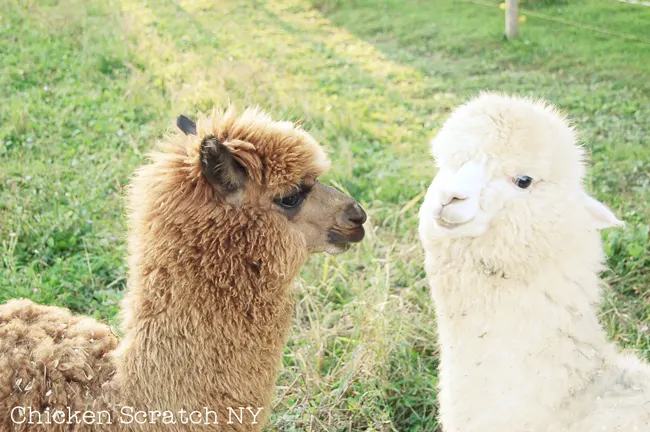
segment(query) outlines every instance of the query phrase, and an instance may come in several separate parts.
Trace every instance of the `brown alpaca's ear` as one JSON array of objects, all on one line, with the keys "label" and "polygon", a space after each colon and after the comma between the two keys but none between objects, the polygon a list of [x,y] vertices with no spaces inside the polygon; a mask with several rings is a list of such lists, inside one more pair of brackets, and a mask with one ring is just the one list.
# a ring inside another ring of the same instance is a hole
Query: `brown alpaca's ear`
[{"label": "brown alpaca's ear", "polygon": [[197,135],[196,123],[191,120],[187,117],[183,115],[179,115],[177,119],[177,125],[180,130],[187,135]]},{"label": "brown alpaca's ear", "polygon": [[200,151],[200,163],[202,172],[208,181],[214,186],[220,188],[225,194],[231,194],[244,188],[246,176],[246,171],[235,159],[229,149],[214,136],[208,136],[202,141]]}]

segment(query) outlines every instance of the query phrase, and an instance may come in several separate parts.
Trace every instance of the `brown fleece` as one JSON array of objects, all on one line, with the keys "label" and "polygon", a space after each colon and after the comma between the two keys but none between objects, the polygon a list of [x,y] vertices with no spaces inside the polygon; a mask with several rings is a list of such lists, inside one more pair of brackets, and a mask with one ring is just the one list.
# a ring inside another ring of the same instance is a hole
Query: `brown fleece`
[{"label": "brown fleece", "polygon": [[[307,240],[299,228],[273,207],[273,199],[322,174],[329,166],[323,150],[306,132],[288,122],[275,122],[259,110],[250,109],[238,116],[231,107],[224,112],[217,110],[197,122],[198,135],[173,134],[162,141],[149,164],[137,170],[129,191],[129,288],[122,305],[123,339],[115,350],[116,340],[107,327],[88,318],[73,317],[63,309],[36,305],[23,299],[0,305],[0,431],[12,430],[8,413],[17,406],[88,409],[110,409],[115,417],[123,404],[136,410],[213,410],[219,412],[219,425],[201,426],[198,430],[239,431],[259,431],[267,417],[281,355],[291,322],[292,300],[288,287],[309,255]],[[247,173],[246,188],[226,197],[202,175],[199,158],[202,139],[211,135],[227,146]],[[232,424],[228,424],[228,407],[264,408],[256,424]],[[194,430],[191,426],[151,424],[133,429],[114,420],[105,430]],[[24,424],[19,430],[82,430],[81,426],[50,426],[44,429]],[[110,363],[106,354],[113,351]]]},{"label": "brown fleece", "polygon": [[[100,395],[102,384],[110,379],[114,371],[109,355],[117,347],[117,338],[106,325],[101,324],[90,318],[71,315],[68,310],[56,307],[37,305],[28,300],[10,300],[0,307],[0,432],[41,430],[66,431],[68,426],[40,427],[36,425],[16,424],[11,421],[11,411],[17,407],[29,407],[44,412],[46,408],[63,410],[69,407],[73,410],[84,410],[88,402]],[[20,413],[16,411],[16,419],[20,422]]]}]

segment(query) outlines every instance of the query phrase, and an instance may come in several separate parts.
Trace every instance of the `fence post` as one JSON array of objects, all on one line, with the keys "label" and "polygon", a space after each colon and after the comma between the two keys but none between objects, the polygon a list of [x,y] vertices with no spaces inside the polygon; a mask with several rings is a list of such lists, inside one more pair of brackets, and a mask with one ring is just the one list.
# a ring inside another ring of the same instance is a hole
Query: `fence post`
[{"label": "fence post", "polygon": [[506,0],[505,19],[505,33],[507,38],[511,39],[517,36],[518,32],[518,6],[519,0]]}]

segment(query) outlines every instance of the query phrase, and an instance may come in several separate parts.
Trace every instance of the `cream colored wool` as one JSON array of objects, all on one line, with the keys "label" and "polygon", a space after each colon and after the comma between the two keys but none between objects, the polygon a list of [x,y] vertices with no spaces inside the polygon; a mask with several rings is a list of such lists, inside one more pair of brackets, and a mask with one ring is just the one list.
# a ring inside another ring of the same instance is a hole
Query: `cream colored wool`
[{"label": "cream colored wool", "polygon": [[[650,431],[650,367],[639,359],[621,353],[607,338],[598,318],[604,257],[599,230],[620,224],[613,214],[583,191],[584,170],[583,152],[565,118],[543,101],[485,93],[455,110],[432,142],[432,153],[440,170],[429,189],[420,212],[420,237],[426,253],[425,265],[436,310],[441,355],[439,397],[441,422],[445,432],[543,432]],[[513,182],[525,174],[534,180],[527,189],[518,188]]]}]

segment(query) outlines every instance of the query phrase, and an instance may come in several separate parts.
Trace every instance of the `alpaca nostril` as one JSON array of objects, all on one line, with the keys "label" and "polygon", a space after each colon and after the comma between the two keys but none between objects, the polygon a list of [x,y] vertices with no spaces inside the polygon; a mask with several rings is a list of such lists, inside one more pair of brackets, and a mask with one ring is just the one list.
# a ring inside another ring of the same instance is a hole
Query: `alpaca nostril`
[{"label": "alpaca nostril", "polygon": [[367,220],[367,216],[364,210],[359,204],[355,202],[348,207],[345,212],[345,220],[359,225],[363,224]]}]

